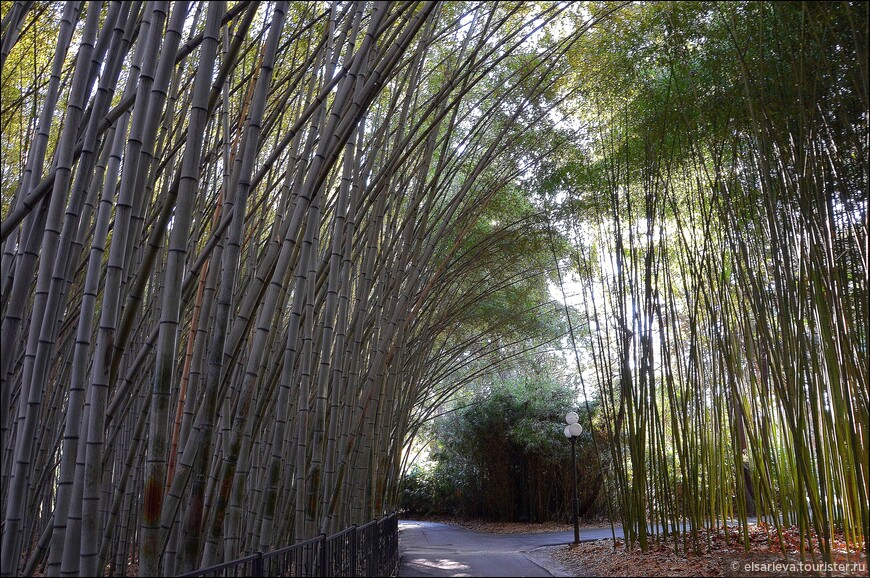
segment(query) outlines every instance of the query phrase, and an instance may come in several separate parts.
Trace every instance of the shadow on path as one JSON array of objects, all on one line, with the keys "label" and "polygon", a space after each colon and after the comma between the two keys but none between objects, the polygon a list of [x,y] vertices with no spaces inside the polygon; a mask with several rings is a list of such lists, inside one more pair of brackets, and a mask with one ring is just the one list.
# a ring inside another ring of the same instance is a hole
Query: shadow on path
[{"label": "shadow on path", "polygon": [[[536,548],[567,544],[573,541],[573,531],[536,534],[494,534],[480,533],[440,523],[420,521],[399,521],[400,562],[399,577],[444,576],[568,576],[560,563],[544,553],[533,553]],[[610,528],[584,529],[581,533],[581,541],[587,541],[611,538]],[[620,527],[617,531],[617,537],[621,537],[622,532]]]}]

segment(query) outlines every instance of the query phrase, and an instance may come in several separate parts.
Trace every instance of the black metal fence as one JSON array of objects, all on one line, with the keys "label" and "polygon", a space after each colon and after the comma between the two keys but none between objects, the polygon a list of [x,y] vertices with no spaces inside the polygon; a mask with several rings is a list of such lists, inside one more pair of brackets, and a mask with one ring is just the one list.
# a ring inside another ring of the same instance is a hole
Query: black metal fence
[{"label": "black metal fence", "polygon": [[393,576],[397,574],[399,558],[398,545],[398,515],[394,513],[379,520],[372,521],[362,526],[355,526],[330,536],[324,535],[267,553],[259,553],[218,565],[181,575],[185,577],[233,577],[240,576],[262,577],[266,576],[293,577],[335,577]]}]

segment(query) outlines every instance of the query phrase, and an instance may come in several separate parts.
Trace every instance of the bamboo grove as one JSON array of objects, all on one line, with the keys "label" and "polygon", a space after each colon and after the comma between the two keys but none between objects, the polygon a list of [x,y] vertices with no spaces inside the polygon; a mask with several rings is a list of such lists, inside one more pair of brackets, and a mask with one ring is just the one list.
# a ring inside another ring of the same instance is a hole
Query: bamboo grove
[{"label": "bamboo grove", "polygon": [[574,283],[562,282],[562,290],[575,306],[577,365],[585,374],[584,386],[600,397],[602,413],[593,426],[608,439],[609,479],[628,542],[647,548],[653,541],[671,540],[680,551],[704,549],[702,528],[736,528],[749,548],[747,525],[753,515],[770,525],[771,543],[793,556],[781,533],[786,526],[799,529],[801,560],[831,561],[832,549],[865,551],[868,532],[868,311],[867,192],[868,188],[867,5],[846,3],[758,3],[632,5],[599,26],[608,31],[587,39],[579,54],[599,54],[599,61],[574,63],[578,83],[586,79],[586,114],[593,137],[553,161],[541,184],[550,199],[553,223],[571,232],[577,250],[560,268],[574,270]]},{"label": "bamboo grove", "polygon": [[837,535],[860,549],[868,533],[867,216],[867,5],[856,3],[391,2],[93,1],[2,3],[2,220],[0,404],[1,575],[124,575],[173,575],[369,521],[394,509],[406,448],[420,424],[460,385],[492,371],[503,360],[560,340],[560,306],[546,295],[548,279],[578,290],[569,313],[579,376],[599,411],[588,427],[629,542],[672,539],[684,549],[699,548],[699,529],[736,522],[745,533],[750,516],[799,529],[801,538],[829,560]]},{"label": "bamboo grove", "polygon": [[[441,377],[493,352],[485,337],[497,329],[497,320],[459,327],[473,305],[536,276],[529,264],[510,260],[510,251],[536,242],[521,226],[527,218],[515,179],[551,148],[519,154],[517,145],[548,111],[539,98],[561,74],[565,54],[597,16],[568,5],[524,3],[167,1],[3,2],[3,83],[2,360],[2,574],[94,575],[127,573],[134,563],[143,576],[172,575],[366,522],[392,509],[403,448],[417,401],[440,393]],[[545,32],[558,19],[571,22],[570,33],[548,40]],[[509,219],[484,218],[496,204]]]}]

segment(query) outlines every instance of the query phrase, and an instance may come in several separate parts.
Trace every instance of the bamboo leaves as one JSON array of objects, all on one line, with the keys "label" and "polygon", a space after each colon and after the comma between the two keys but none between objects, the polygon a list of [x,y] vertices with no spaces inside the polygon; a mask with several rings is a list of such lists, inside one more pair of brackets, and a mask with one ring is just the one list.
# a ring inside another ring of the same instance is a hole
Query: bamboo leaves
[{"label": "bamboo leaves", "polygon": [[[585,262],[587,315],[604,335],[588,345],[596,359],[596,371],[612,442],[614,475],[629,539],[645,546],[644,535],[650,520],[677,530],[687,547],[699,549],[695,529],[735,518],[744,531],[753,514],[771,521],[780,536],[784,525],[798,525],[807,555],[831,561],[835,533],[844,532],[853,550],[867,536],[865,430],[866,335],[863,329],[844,331],[866,325],[866,309],[851,302],[852,291],[866,292],[866,271],[857,245],[866,243],[866,201],[853,200],[866,186],[866,168],[860,156],[832,154],[851,149],[868,134],[856,55],[862,53],[864,37],[847,23],[855,8],[848,3],[812,8],[762,4],[706,7],[662,4],[650,9],[626,10],[588,40],[620,47],[606,59],[633,80],[627,98],[589,78],[587,88],[598,133],[583,153],[590,168],[567,183],[571,196],[587,191],[572,207],[591,207],[586,213],[568,210],[584,254],[603,253],[611,260],[595,270]],[[583,227],[599,229],[594,235],[580,233]],[[843,33],[835,33],[831,23],[840,21]]]},{"label": "bamboo leaves", "polygon": [[[511,83],[512,56],[535,31],[553,23],[560,11],[492,3],[458,10],[434,2],[297,4],[152,1],[132,3],[67,3],[47,10],[19,2],[4,14],[3,58],[18,58],[36,13],[56,18],[53,75],[23,87],[20,111],[41,110],[24,166],[4,165],[3,203],[3,406],[3,478],[3,575],[47,565],[49,575],[124,573],[133,559],[143,575],[173,574],[369,519],[392,507],[402,447],[415,405],[451,365],[436,349],[474,299],[532,275],[529,269],[474,292],[462,287],[463,273],[486,279],[478,262],[489,246],[474,225],[521,169],[510,152],[525,131],[515,128],[550,84],[562,44],[548,48]],[[460,251],[473,237],[475,252]],[[487,116],[475,111],[488,98]],[[60,101],[66,114],[52,114]]]}]

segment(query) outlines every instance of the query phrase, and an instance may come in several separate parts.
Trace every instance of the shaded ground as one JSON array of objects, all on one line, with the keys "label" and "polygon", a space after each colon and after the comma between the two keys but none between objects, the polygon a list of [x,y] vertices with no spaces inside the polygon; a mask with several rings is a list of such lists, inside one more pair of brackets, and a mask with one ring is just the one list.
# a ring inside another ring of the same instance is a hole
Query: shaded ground
[{"label": "shaded ground", "polygon": [[[742,534],[735,529],[710,532],[699,532],[699,548],[697,553],[691,544],[686,552],[682,543],[677,554],[672,542],[651,545],[646,554],[637,548],[629,549],[619,540],[615,548],[612,540],[584,543],[575,548],[560,546],[547,549],[547,554],[561,561],[574,575],[611,576],[825,576],[829,570],[831,576],[867,576],[866,557],[862,554],[846,554],[845,544],[836,542],[832,564],[822,563],[816,548],[815,559],[807,551],[803,563],[799,553],[800,543],[796,531],[785,529],[782,534],[782,542],[774,529],[752,524],[749,533],[749,551],[744,550]],[[788,557],[784,557],[781,548],[784,543]]]},{"label": "shaded ground", "polygon": [[[781,536],[763,524],[750,524],[748,537],[749,551],[744,550],[742,534],[735,529],[699,533],[699,553],[681,543],[677,554],[672,542],[651,545],[647,552],[626,548],[621,539],[614,545],[609,524],[581,527],[581,546],[568,547],[573,538],[572,526],[564,524],[495,523],[478,520],[458,520],[442,518],[443,522],[425,521],[400,521],[400,548],[403,558],[398,576],[815,576],[824,576],[829,569],[831,576],[867,576],[866,556],[846,553],[845,544],[840,538],[834,541],[835,554],[831,565],[823,565],[816,550],[816,560],[807,552],[803,563],[799,554],[800,542],[795,531],[785,529]],[[622,537],[621,527],[616,527],[616,536]],[[789,553],[787,558],[782,555],[782,546]]]},{"label": "shaded ground", "polygon": [[[551,554],[550,547],[562,546],[573,540],[573,531],[570,526],[561,531],[530,533],[526,531],[530,525],[493,525],[479,523],[473,524],[480,528],[490,527],[500,529],[500,533],[474,531],[448,524],[429,521],[401,521],[399,527],[401,560],[399,576],[572,576],[577,574],[573,567],[565,564]],[[580,535],[585,539],[600,539],[610,535],[609,528],[584,528]]]}]

